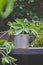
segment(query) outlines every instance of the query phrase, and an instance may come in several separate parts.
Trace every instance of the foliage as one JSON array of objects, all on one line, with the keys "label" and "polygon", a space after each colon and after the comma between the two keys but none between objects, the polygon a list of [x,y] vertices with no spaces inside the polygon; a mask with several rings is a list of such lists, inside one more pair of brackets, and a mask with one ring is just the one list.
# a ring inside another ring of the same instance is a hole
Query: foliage
[{"label": "foliage", "polygon": [[4,50],[0,49],[0,54],[2,54],[3,55],[2,60],[2,64],[5,65],[7,63],[13,65],[11,64],[16,64],[14,62],[17,60],[12,57],[8,55],[13,49],[14,47],[12,43],[13,42],[8,42],[7,40],[1,39],[0,42],[0,47],[5,47],[6,51],[6,53]]},{"label": "foliage", "polygon": [[36,47],[41,45],[43,42],[43,22],[40,21],[40,23],[38,20],[36,25],[38,26],[38,32],[37,30],[38,36],[37,35],[35,39],[31,44],[32,48],[34,46],[36,46]]},{"label": "foliage", "polygon": [[41,45],[38,41],[35,41],[31,42],[31,47],[39,47]]},{"label": "foliage", "polygon": [[0,46],[2,46],[5,41],[6,40],[2,40],[1,38],[0,42]]},{"label": "foliage", "polygon": [[13,42],[7,42],[9,41],[3,39],[1,40],[0,41],[0,46],[7,48],[6,49],[7,54],[11,52],[14,47],[12,43]]},{"label": "foliage", "polygon": [[[0,4],[0,9],[1,11],[0,11],[0,17],[2,17],[2,18],[6,18],[6,19],[2,19],[0,23],[3,24],[3,26],[2,25],[0,27],[4,27],[4,28],[1,28],[1,32],[2,30],[5,30],[5,29],[8,30],[8,26],[6,25],[8,21],[15,21],[16,18],[24,18],[24,19],[27,18],[29,21],[32,20],[32,19],[34,16],[37,16],[37,11],[39,13],[39,11],[38,11],[39,9],[38,9],[40,6],[39,6],[39,3],[38,0],[14,0],[15,2],[13,2],[13,5],[10,5],[10,3],[9,3],[9,5],[8,5],[8,1],[10,2],[10,0],[5,0],[5,1],[4,0],[0,0],[0,3],[2,3],[2,4]],[[11,12],[10,10],[12,10]],[[5,24],[5,27],[4,27]],[[6,2],[4,3],[4,2]],[[15,5],[13,6],[13,5]],[[3,21],[5,21],[3,22]],[[13,0],[12,1],[13,1]],[[2,1],[2,2],[1,1]],[[3,1],[4,1],[4,2]],[[7,1],[7,2],[6,1]],[[10,8],[11,7],[11,8]],[[9,9],[10,9],[10,10]]]},{"label": "foliage", "polygon": [[28,26],[29,21],[26,19],[16,19],[15,21],[17,22],[8,22],[8,24],[10,27],[10,28],[9,32],[11,32],[10,30],[12,30],[13,33],[13,30],[17,36],[19,34],[23,34],[27,33],[28,35],[29,31]]},{"label": "foliage", "polygon": [[[35,2],[38,2],[34,0],[14,0],[14,2],[12,2],[13,0],[11,1],[10,0],[6,0],[4,4],[3,0],[2,1],[3,2],[3,5],[0,4],[0,6],[3,6],[1,7],[1,12],[0,13],[3,18],[7,18],[12,13],[12,16],[13,18],[28,18],[28,19],[32,19],[32,17],[38,14],[36,13],[38,8],[38,5]],[[3,11],[5,9],[5,11]],[[15,1],[17,1],[15,2]],[[6,7],[4,8],[4,7]],[[1,0],[0,0],[1,1]],[[7,2],[6,1],[7,1]],[[14,4],[15,3],[15,4]],[[2,10],[3,9],[3,10]],[[14,10],[14,11],[13,11]]]},{"label": "foliage", "polygon": [[26,18],[30,20],[34,17],[32,16],[36,16],[35,15],[37,16],[37,11],[39,5],[35,3],[37,3],[37,0],[17,0],[16,4],[15,2],[14,12],[12,14],[13,16],[11,17],[16,18]]},{"label": "foliage", "polygon": [[[14,6],[14,2],[17,0],[0,0],[0,16],[4,17],[2,18],[7,18],[13,10]],[[5,11],[4,9],[5,7]]]},{"label": "foliage", "polygon": [[3,55],[2,60],[2,64],[5,65],[7,63],[11,65],[13,65],[11,64],[17,65],[13,62],[18,61],[12,57],[7,55]]},{"label": "foliage", "polygon": [[[15,21],[17,22],[8,22],[8,24],[10,27],[10,29],[8,31],[9,33],[14,35],[14,34],[18,35],[19,34],[25,34],[34,35],[35,37],[35,38],[31,43],[32,48],[33,46],[36,47],[40,46],[43,42],[43,22],[41,21],[36,20],[32,21],[28,21],[27,19],[16,19]],[[12,31],[11,32],[11,30],[12,30]]]},{"label": "foliage", "polygon": [[17,22],[8,22],[8,24],[10,27],[9,31],[8,29],[9,34],[14,34],[12,35],[17,34],[15,35],[22,34],[27,34],[32,35],[32,34],[36,36],[37,35],[37,31],[38,27],[34,24],[25,18],[26,19],[18,19],[14,20]]}]

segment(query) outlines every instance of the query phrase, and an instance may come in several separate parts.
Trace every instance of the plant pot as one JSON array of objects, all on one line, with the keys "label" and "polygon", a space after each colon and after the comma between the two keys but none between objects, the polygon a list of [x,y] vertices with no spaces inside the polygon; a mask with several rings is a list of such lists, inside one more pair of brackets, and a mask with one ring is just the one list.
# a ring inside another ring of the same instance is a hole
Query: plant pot
[{"label": "plant pot", "polygon": [[28,48],[30,44],[29,45],[29,40],[30,36],[27,34],[21,34],[19,35],[15,35],[14,38],[15,48]]}]

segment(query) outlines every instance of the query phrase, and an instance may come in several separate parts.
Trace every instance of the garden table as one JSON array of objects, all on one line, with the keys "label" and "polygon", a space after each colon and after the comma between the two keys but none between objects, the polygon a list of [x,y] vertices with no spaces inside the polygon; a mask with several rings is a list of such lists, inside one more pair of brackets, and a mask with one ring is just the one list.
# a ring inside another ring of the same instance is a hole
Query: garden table
[{"label": "garden table", "polygon": [[43,65],[43,47],[32,47],[34,48],[30,47],[27,49],[14,49],[10,55],[11,55],[18,59],[16,63],[18,64],[16,65]]}]

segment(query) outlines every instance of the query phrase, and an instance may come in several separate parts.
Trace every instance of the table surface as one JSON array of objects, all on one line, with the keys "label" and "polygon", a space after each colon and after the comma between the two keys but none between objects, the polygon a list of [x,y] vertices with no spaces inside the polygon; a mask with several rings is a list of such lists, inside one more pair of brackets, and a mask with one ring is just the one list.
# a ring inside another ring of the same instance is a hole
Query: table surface
[{"label": "table surface", "polygon": [[[15,49],[10,53],[13,54],[17,54],[15,55],[20,54],[27,54],[32,55],[39,54],[43,54],[43,47],[31,47],[23,49],[19,48]],[[1,47],[0,47],[0,49],[6,49]]]},{"label": "table surface", "polygon": [[12,53],[10,54],[27,54],[31,55],[38,54],[43,54],[43,47],[30,47],[26,49],[19,49],[21,48],[17,49],[14,49]]}]

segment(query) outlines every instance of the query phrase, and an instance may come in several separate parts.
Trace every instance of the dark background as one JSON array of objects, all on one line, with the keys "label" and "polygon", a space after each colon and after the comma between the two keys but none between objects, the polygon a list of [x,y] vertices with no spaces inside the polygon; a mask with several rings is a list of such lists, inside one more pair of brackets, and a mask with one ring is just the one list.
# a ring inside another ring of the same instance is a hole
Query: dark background
[{"label": "dark background", "polygon": [[[43,55],[12,55],[13,57],[17,59],[17,61],[15,63],[18,65],[43,65]],[[0,61],[0,65],[3,65],[1,63]],[[1,54],[0,56],[1,58]],[[7,63],[6,65],[8,65]]]}]

